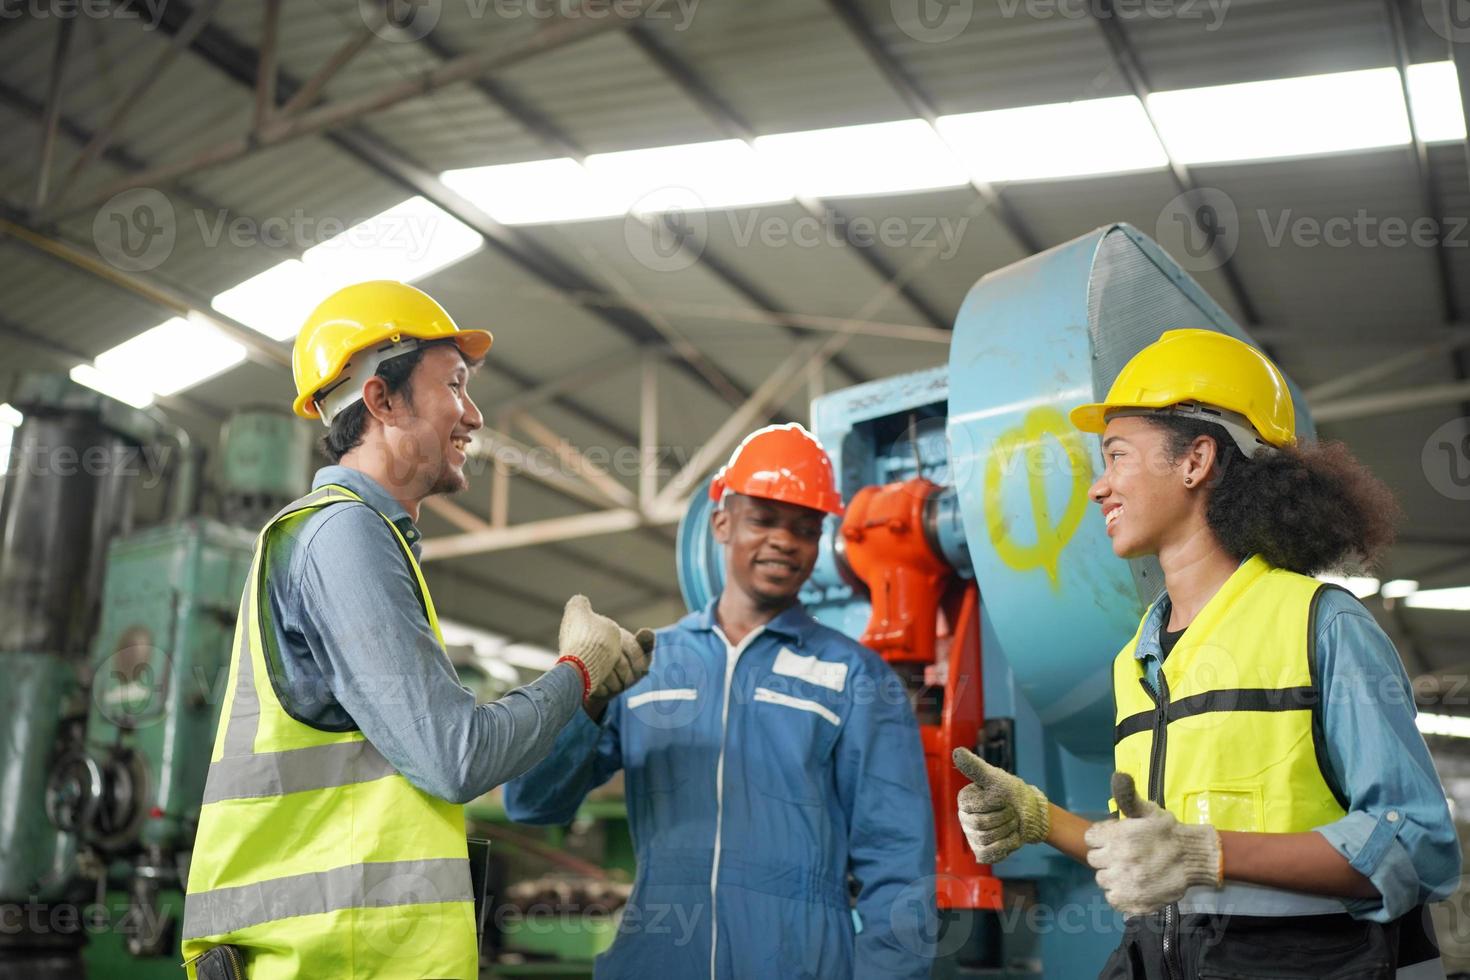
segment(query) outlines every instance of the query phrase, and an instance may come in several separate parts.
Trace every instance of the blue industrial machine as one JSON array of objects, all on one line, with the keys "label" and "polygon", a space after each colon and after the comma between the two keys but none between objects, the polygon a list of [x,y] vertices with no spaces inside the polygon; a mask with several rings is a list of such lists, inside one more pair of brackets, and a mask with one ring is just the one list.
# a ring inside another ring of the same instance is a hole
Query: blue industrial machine
[{"label": "blue industrial machine", "polygon": [[[237,412],[225,426],[210,516],[202,514],[199,457],[183,434],[157,415],[128,408],[58,376],[29,377],[13,398],[25,418],[17,431],[0,501],[0,664],[7,679],[0,701],[0,910],[23,909],[19,928],[0,929],[0,979],[48,980],[52,977],[177,975],[173,913],[184,880],[230,656],[234,622],[258,526],[304,488],[309,449],[293,419],[274,411]],[[164,519],[133,531],[133,492],[149,476],[168,482]]]},{"label": "blue industrial machine", "polygon": [[[1057,804],[1087,817],[1104,817],[1112,768],[1111,662],[1163,585],[1155,559],[1121,560],[1114,555],[1100,514],[1086,496],[1101,461],[1097,437],[1074,430],[1066,415],[1075,404],[1102,399],[1126,360],[1169,328],[1208,328],[1251,340],[1158,245],[1128,225],[1112,225],[987,275],[972,288],[956,319],[948,366],[868,383],[826,395],[812,403],[812,429],[832,455],[847,512],[842,521],[829,520],[817,568],[801,598],[815,617],[877,649],[907,682],[924,738],[939,844],[936,890],[949,928],[929,949],[1012,975],[1073,980],[1096,973],[1117,941],[1122,920],[1106,905],[1088,870],[1048,848],[1030,847],[992,868],[974,863],[954,817],[954,796],[965,783],[949,762],[950,748],[963,744],[1044,789]],[[686,604],[697,609],[720,592],[724,558],[709,532],[710,500],[697,492],[679,530],[679,578]],[[1314,435],[1300,392],[1293,387],[1301,436]]]}]

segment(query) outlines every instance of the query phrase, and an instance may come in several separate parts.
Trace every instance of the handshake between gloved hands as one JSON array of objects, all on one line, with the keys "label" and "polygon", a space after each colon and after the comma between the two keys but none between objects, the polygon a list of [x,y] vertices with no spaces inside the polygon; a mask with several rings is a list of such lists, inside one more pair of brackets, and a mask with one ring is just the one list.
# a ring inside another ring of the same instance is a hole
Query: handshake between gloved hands
[{"label": "handshake between gloved hands", "polygon": [[[1122,819],[1098,821],[1085,830],[1086,862],[1096,870],[1096,879],[1110,905],[1127,915],[1147,914],[1179,900],[1190,886],[1221,887],[1223,875],[1220,837],[1212,825],[1183,825],[1170,812],[1139,796],[1130,774],[1114,772],[1111,789]],[[1046,842],[1051,829],[1049,801],[1040,790],[1008,772],[991,765],[963,747],[954,751],[954,764],[972,782],[958,793],[959,820],[977,861],[993,865],[1026,844]]]},{"label": "handshake between gloved hands", "polygon": [[569,662],[578,668],[584,683],[584,703],[605,702],[634,684],[648,673],[655,644],[654,630],[643,628],[635,634],[593,610],[587,597],[579,594],[567,601],[560,627],[558,644],[560,653],[558,663]]}]

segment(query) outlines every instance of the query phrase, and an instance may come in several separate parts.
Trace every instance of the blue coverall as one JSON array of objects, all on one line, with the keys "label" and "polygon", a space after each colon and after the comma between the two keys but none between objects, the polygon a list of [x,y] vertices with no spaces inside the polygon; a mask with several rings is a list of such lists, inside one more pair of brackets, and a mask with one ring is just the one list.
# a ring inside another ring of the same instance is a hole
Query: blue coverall
[{"label": "blue coverall", "polygon": [[[712,605],[659,632],[651,674],[609,704],[600,726],[578,711],[543,762],[506,785],[505,805],[512,819],[530,823],[568,823],[587,792],[622,768],[637,862],[637,880],[613,947],[597,960],[598,978],[917,978],[929,976],[934,932],[934,821],[917,724],[901,681],[878,655],[792,606],[733,648],[718,629]],[[858,882],[856,902],[849,901],[848,873]]]}]

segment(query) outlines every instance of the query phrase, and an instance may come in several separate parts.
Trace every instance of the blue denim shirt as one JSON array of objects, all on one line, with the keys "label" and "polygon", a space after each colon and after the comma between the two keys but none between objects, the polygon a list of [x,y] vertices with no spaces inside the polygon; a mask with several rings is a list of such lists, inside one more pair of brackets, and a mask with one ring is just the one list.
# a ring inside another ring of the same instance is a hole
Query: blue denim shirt
[{"label": "blue denim shirt", "polygon": [[333,504],[273,534],[266,558],[268,600],[262,624],[276,692],[286,711],[299,721],[330,732],[357,729],[415,786],[442,799],[465,803],[530,768],[549,752],[559,731],[580,707],[583,682],[573,666],[563,664],[497,701],[477,706],[428,624],[415,579],[400,545],[375,510],[390,518],[417,555],[420,533],[396,498],[363,472],[339,465],[318,470],[312,488],[334,483],[355,492],[368,505]]},{"label": "blue denim shirt", "polygon": [[[1456,889],[1461,871],[1461,853],[1445,794],[1415,720],[1416,708],[1411,685],[1394,645],[1366,608],[1349,592],[1329,588],[1318,599],[1316,648],[1329,772],[1324,774],[1349,802],[1348,813],[1338,821],[1315,829],[1381,892],[1379,899],[1343,899],[1340,904],[1356,917],[1381,922],[1393,921],[1422,903],[1444,899]],[[1157,601],[1146,618],[1134,656],[1144,662],[1149,683],[1157,691],[1160,660],[1159,630],[1171,608],[1166,594]],[[1213,902],[1223,910],[1262,911],[1263,888],[1227,883],[1225,900]]]}]

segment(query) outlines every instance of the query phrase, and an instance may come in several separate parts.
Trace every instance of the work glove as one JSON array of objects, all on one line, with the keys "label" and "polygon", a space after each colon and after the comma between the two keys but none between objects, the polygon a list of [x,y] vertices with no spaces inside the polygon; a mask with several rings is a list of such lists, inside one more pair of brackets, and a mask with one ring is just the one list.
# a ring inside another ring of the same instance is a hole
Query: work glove
[{"label": "work glove", "polygon": [[606,683],[624,657],[620,627],[611,619],[594,612],[587,597],[581,594],[572,596],[566,603],[559,633],[560,656],[557,662],[569,662],[578,668],[582,676],[584,701],[591,697],[594,691]]},{"label": "work glove", "polygon": [[1112,793],[1123,819],[1096,822],[1085,833],[1088,863],[1096,870],[1096,879],[1110,905],[1126,915],[1148,914],[1179,900],[1190,886],[1220,887],[1223,877],[1220,837],[1214,826],[1181,824],[1170,812],[1138,796],[1132,776],[1115,772],[1112,778]]},{"label": "work glove", "polygon": [[592,692],[591,699],[607,701],[635,684],[648,673],[655,644],[655,633],[652,629],[642,628],[635,634],[620,626],[620,656],[616,661],[613,669]]},{"label": "work glove", "polygon": [[956,748],[953,753],[954,764],[972,782],[958,793],[958,814],[964,833],[977,861],[986,865],[999,862],[1027,843],[1042,843],[1050,830],[1049,800],[1040,790],[1014,775],[987,763],[968,749]]}]

